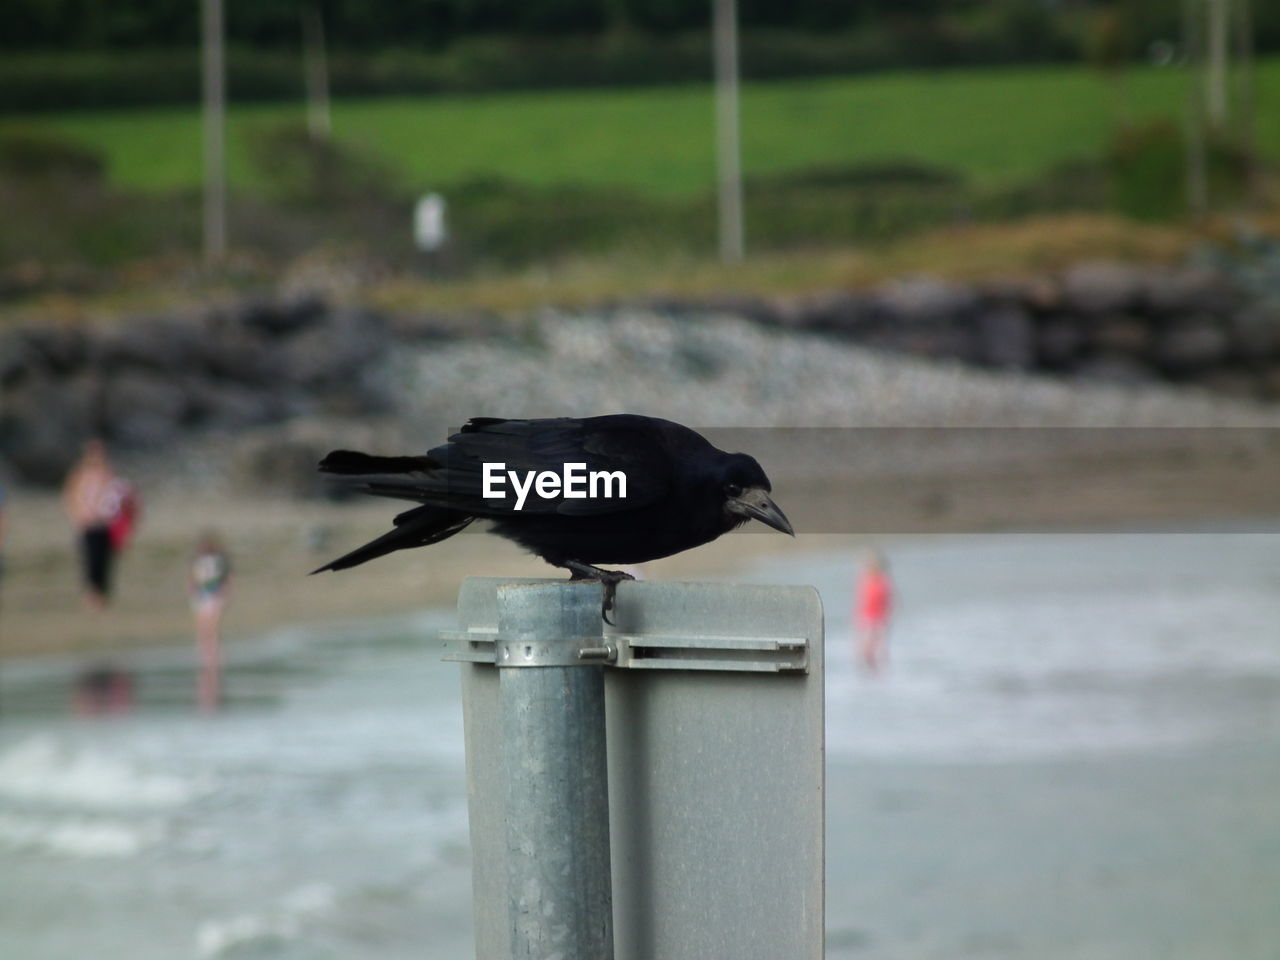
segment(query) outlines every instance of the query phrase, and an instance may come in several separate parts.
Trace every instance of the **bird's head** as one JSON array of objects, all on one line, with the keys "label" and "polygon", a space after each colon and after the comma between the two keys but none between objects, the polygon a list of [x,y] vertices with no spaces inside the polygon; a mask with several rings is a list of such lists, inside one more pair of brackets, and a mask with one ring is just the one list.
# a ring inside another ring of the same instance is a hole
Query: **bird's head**
[{"label": "bird's head", "polygon": [[727,456],[721,464],[718,477],[723,498],[723,507],[728,521],[735,527],[751,519],[756,519],[781,532],[794,536],[794,531],[787,518],[771,498],[771,484],[763,470],[755,459],[748,455],[739,453]]}]

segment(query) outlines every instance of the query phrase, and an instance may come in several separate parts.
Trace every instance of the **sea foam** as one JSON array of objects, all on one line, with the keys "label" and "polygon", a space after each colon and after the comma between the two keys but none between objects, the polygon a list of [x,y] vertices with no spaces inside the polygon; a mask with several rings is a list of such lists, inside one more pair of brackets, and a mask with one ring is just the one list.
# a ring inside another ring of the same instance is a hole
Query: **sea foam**
[{"label": "sea foam", "polygon": [[204,791],[198,782],[169,773],[142,769],[136,764],[99,750],[75,746],[48,735],[39,735],[18,743],[0,755],[0,798],[29,803],[67,807],[105,809],[159,809],[176,807],[186,803]]}]

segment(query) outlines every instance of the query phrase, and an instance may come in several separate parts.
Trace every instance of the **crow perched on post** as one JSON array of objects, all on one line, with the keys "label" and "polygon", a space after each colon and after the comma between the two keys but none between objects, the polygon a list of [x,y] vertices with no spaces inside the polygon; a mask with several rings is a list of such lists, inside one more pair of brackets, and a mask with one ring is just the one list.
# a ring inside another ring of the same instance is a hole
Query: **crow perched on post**
[{"label": "crow perched on post", "polygon": [[345,569],[397,550],[438,543],[480,518],[493,522],[492,532],[513,541],[553,565],[569,569],[573,578],[600,579],[605,585],[604,613],[607,621],[617,583],[630,575],[601,569],[596,564],[631,564],[662,558],[708,542],[753,518],[793,536],[791,524],[770,497],[771,482],[751,456],[721,452],[695,431],[670,421],[635,415],[612,416],[521,420],[474,418],[444,444],[421,456],[381,457],[343,450],[331,452],[318,466],[322,472],[345,477],[366,493],[421,503],[394,518],[395,529],[314,571]]}]

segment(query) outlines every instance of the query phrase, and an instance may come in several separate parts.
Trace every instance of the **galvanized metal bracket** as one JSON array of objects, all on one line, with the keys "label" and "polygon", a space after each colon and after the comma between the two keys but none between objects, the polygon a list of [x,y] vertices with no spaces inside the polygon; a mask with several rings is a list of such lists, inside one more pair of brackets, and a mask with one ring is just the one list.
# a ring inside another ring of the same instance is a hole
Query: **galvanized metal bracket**
[{"label": "galvanized metal bracket", "polygon": [[478,661],[468,657],[453,657],[446,655],[445,659],[470,659],[474,662],[491,662],[502,668],[562,666],[575,666],[590,663],[608,662],[611,653],[616,656],[616,650],[602,648],[599,636],[579,639],[549,639],[538,637],[525,637],[501,638],[494,636],[483,644],[490,656]]},{"label": "galvanized metal bracket", "polygon": [[[810,637],[774,634],[781,622],[766,596],[723,585],[711,587],[679,583],[620,583],[617,627],[600,621],[598,599],[588,612],[586,605],[599,595],[596,583],[558,580],[517,581],[470,577],[463,590],[464,630],[442,631],[443,659],[502,667],[596,665],[632,670],[716,671],[795,674],[809,673],[811,660]],[[535,629],[538,610],[518,588],[532,582],[583,607],[577,614],[577,639],[548,639],[549,630]],[[735,592],[735,610],[717,617],[739,635],[696,632],[708,620],[695,609],[709,589]],[[500,593],[514,617],[499,625],[495,601]],[[663,600],[658,603],[640,601],[640,596],[658,591]],[[580,636],[598,628],[596,636]],[[693,628],[685,632],[681,629],[687,622]]]},{"label": "galvanized metal bracket", "polygon": [[567,641],[551,644],[519,638],[501,638],[495,629],[474,628],[464,631],[445,631],[440,634],[446,646],[444,660],[490,664],[501,667],[571,665],[579,663],[600,663],[617,668],[659,670],[706,670],[778,673],[807,673],[809,666],[808,639],[801,637],[728,637],[701,635],[658,635],[607,633],[602,637]]}]

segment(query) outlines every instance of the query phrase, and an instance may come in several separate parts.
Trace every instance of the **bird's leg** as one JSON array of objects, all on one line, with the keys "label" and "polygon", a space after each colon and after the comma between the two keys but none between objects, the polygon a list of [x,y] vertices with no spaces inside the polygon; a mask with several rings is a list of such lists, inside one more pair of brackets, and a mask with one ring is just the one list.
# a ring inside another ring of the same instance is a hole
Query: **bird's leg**
[{"label": "bird's leg", "polygon": [[635,580],[634,576],[625,572],[605,570],[592,565],[573,560],[566,560],[562,565],[571,571],[571,580],[589,579],[600,581],[604,586],[601,616],[604,622],[612,626],[617,626],[607,615],[614,607],[617,584],[625,580]]}]

